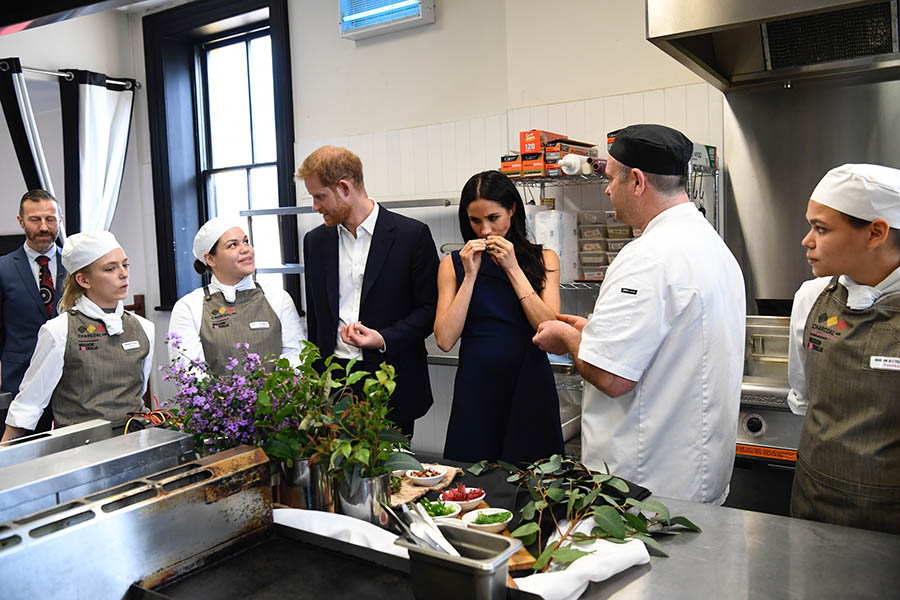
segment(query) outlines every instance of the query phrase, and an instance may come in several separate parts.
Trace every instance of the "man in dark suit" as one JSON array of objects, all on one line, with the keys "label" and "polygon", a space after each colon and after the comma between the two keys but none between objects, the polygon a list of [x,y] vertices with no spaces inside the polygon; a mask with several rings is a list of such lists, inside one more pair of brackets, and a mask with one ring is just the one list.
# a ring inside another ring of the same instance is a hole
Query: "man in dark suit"
[{"label": "man in dark suit", "polygon": [[396,368],[396,388],[391,400],[390,417],[408,437],[412,436],[415,419],[424,415],[433,402],[427,366],[427,355],[424,340],[432,332],[436,309],[438,256],[429,228],[421,222],[392,212],[374,202],[365,191],[361,160],[344,147],[324,146],[306,158],[297,173],[312,197],[314,210],[323,216],[324,223],[304,236],[304,253],[307,327],[309,339],[319,347],[325,358],[333,353],[340,359],[360,358],[361,368],[372,372],[384,361]]},{"label": "man in dark suit", "polygon": [[[14,398],[33,354],[39,329],[49,319],[57,316],[57,303],[61,297],[66,273],[62,265],[59,248],[55,243],[61,218],[55,197],[43,190],[31,190],[21,198],[17,219],[26,236],[25,244],[20,248],[0,258],[0,390],[7,392]],[[49,431],[52,421],[52,411],[46,409],[35,431]],[[5,428],[6,406],[0,412],[0,435]]]}]

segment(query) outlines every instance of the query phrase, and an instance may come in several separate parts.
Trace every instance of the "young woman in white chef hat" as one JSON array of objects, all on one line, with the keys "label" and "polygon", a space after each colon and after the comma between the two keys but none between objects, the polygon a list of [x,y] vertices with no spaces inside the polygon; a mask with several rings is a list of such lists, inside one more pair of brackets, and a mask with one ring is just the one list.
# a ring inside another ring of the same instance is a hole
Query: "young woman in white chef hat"
[{"label": "young woman in white chef hat", "polygon": [[112,233],[105,231],[76,233],[67,239],[60,258],[68,273],[57,317],[44,324],[39,331],[36,348],[17,395],[10,406],[3,441],[19,437],[33,430],[46,407],[52,402],[56,426],[64,426],[98,418],[112,421],[114,429],[124,424],[130,411],[140,411],[152,362],[154,326],[150,321],[124,310],[123,301],[128,295],[129,267],[127,257]]},{"label": "young woman in white chef hat", "polygon": [[236,344],[249,344],[250,351],[264,357],[269,354],[294,360],[299,356],[301,341],[307,337],[296,308],[291,297],[282,288],[264,289],[252,278],[255,271],[254,249],[249,242],[244,219],[217,216],[206,222],[196,234],[193,245],[194,266],[198,273],[211,273],[210,283],[194,290],[178,300],[172,311],[169,329],[170,336],[177,337],[177,342],[169,344],[169,359],[185,364],[193,360],[205,361],[213,373],[224,373],[231,358],[239,355]]},{"label": "young woman in white chef hat", "polygon": [[900,534],[900,170],[875,165],[847,164],[829,171],[811,194],[806,214],[811,229],[802,242],[816,279],[805,282],[794,296],[789,353],[790,405],[795,413],[806,415],[800,442],[791,500],[792,516]]}]

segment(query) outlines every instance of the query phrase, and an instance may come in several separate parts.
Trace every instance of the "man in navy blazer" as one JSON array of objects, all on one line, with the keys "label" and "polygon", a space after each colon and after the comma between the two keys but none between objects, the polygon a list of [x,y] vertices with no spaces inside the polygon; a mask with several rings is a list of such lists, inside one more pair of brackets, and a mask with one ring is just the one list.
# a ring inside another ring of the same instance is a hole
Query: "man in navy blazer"
[{"label": "man in navy blazer", "polygon": [[392,397],[390,417],[405,435],[412,437],[415,419],[424,415],[433,402],[427,366],[427,355],[424,339],[432,333],[436,308],[438,255],[429,228],[421,222],[390,211],[374,202],[365,191],[361,160],[344,147],[324,146],[306,158],[297,173],[312,197],[314,210],[323,216],[324,223],[304,235],[304,250],[307,328],[310,340],[319,347],[324,358],[334,353],[340,359],[360,358],[360,368],[372,372],[384,361],[396,368],[396,388]]},{"label": "man in navy blazer", "polygon": [[[26,236],[25,244],[20,248],[0,258],[0,390],[16,395],[35,348],[39,329],[49,319],[57,316],[57,303],[61,299],[66,273],[61,261],[59,248],[55,243],[61,218],[55,197],[43,190],[31,190],[22,197],[19,207],[18,221]],[[41,269],[38,258],[47,256],[45,269],[52,280],[52,289],[40,285]],[[45,410],[36,431],[48,431],[52,422],[52,410]],[[5,428],[6,406],[0,410],[0,435]]]}]

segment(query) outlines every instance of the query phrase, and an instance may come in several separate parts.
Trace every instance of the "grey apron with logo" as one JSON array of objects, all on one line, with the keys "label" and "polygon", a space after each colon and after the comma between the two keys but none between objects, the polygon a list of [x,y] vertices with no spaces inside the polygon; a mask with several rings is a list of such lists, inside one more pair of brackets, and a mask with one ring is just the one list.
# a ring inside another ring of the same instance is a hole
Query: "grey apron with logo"
[{"label": "grey apron with logo", "polygon": [[282,328],[279,318],[273,310],[258,284],[255,289],[236,291],[235,303],[228,303],[221,292],[210,293],[208,286],[204,286],[204,301],[200,337],[206,361],[211,371],[217,374],[223,374],[228,371],[225,367],[229,358],[243,356],[236,348],[237,344],[248,344],[251,352],[258,353],[262,359],[269,354],[280,356],[282,349]]},{"label": "grey apron with logo", "polygon": [[150,351],[148,338],[137,319],[125,312],[122,317],[123,334],[114,336],[108,335],[103,322],[88,317],[72,309],[68,313],[68,328],[62,376],[55,389],[51,401],[57,426],[65,426],[99,418],[111,421],[116,428],[126,421],[128,412],[142,410],[143,361]]},{"label": "grey apron with logo", "polygon": [[797,467],[792,488],[791,511],[793,516],[862,528],[900,533],[900,369],[900,294],[891,296],[862,311],[846,308],[847,290],[835,278],[814,303],[805,327],[803,341],[807,354],[806,367],[809,405],[798,449]]}]

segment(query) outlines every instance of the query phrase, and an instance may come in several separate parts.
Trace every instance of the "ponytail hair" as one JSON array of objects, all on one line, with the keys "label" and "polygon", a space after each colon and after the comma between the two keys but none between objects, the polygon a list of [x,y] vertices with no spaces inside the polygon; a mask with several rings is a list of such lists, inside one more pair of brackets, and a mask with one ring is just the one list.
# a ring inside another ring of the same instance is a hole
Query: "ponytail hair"
[{"label": "ponytail hair", "polygon": [[75,277],[77,273],[82,273],[85,269],[73,273],[69,273],[65,279],[63,295],[58,304],[58,312],[61,314],[72,308],[78,299],[85,294],[86,289],[79,284]]}]

